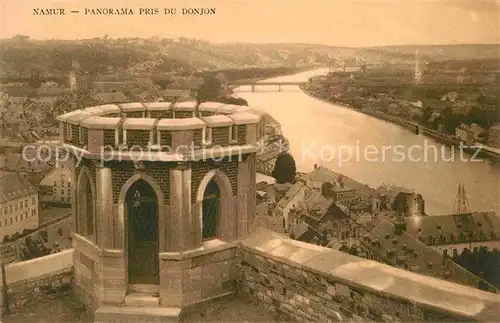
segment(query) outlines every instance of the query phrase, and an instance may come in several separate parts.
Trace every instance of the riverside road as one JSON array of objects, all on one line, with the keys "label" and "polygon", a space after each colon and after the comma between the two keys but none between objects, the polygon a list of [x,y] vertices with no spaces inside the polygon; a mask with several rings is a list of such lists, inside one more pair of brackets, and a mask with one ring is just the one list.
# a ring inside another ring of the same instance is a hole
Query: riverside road
[{"label": "riverside road", "polygon": [[[495,211],[500,216],[500,166],[466,154],[457,147],[445,146],[423,135],[419,135],[398,126],[338,105],[326,103],[309,96],[293,85],[283,86],[280,93],[272,86],[256,86],[256,91],[251,93],[251,86],[241,86],[234,92],[248,101],[250,105],[261,107],[281,123],[284,133],[290,141],[290,150],[296,161],[298,171],[307,172],[313,169],[315,164],[319,164],[341,173],[370,186],[376,188],[383,183],[406,187],[422,194],[426,203],[426,212],[430,215],[451,213],[459,182],[464,183],[471,211]],[[328,69],[323,69],[269,79],[262,82],[305,82],[312,76],[328,73]]]}]

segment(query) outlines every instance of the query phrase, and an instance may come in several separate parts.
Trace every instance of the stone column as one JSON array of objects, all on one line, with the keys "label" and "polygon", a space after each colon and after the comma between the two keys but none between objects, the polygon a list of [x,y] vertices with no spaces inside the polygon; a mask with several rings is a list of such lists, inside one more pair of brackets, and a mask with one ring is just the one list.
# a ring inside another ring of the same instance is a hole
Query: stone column
[{"label": "stone column", "polygon": [[[202,201],[198,201],[196,196],[195,199],[192,205],[192,213],[191,215],[192,219],[192,223],[194,242],[194,248],[198,248],[202,246],[202,224],[201,220],[202,208]],[[196,188],[192,188],[196,190],[198,189]]]},{"label": "stone column", "polygon": [[165,228],[169,228],[169,232],[164,232],[166,238],[170,240],[170,251],[181,251],[184,247],[184,240],[183,235],[187,235],[183,230],[184,226],[183,221],[183,208],[184,204],[183,199],[183,170],[176,168],[170,171],[170,224]]},{"label": "stone column", "polygon": [[248,124],[244,127],[246,127],[246,144],[249,145],[254,145],[258,142],[256,141],[260,138],[257,138],[257,130],[258,124]]},{"label": "stone column", "polygon": [[78,179],[76,175],[76,167],[75,158],[77,158],[73,155],[71,153],[68,159],[70,159],[68,167],[69,166],[71,170],[71,178],[73,185],[71,195],[71,205],[72,219],[71,224],[72,228],[72,232],[75,233],[77,232],[77,227],[78,223],[77,218],[78,214],[77,209],[77,193],[79,189],[78,186]]},{"label": "stone column", "polygon": [[249,186],[248,191],[249,189],[247,204],[248,205],[247,212],[248,216],[247,217],[247,230],[246,235],[255,227],[256,211],[256,158],[256,153],[251,153],[247,160],[248,165],[249,177]]},{"label": "stone column", "polygon": [[237,239],[241,239],[247,234],[248,228],[248,206],[250,198],[249,194],[251,193],[250,187],[251,183],[249,161],[250,157],[247,157],[243,160],[238,162],[238,167],[237,196],[237,207],[235,221],[237,221]]},{"label": "stone column", "polygon": [[114,215],[112,183],[111,169],[107,167],[102,167],[96,164],[96,230],[97,244],[100,248],[107,249],[114,249],[114,226],[113,221]]},{"label": "stone column", "polygon": [[183,164],[178,166],[182,171],[182,213],[183,225],[181,234],[184,236],[185,248],[190,249],[196,248],[196,230],[195,225],[196,223],[192,213],[191,196],[191,168],[187,165]]}]

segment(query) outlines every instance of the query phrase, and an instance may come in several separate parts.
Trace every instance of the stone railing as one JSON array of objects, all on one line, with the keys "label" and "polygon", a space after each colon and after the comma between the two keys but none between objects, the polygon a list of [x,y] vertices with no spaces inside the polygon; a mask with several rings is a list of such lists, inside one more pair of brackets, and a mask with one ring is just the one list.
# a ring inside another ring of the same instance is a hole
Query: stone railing
[{"label": "stone railing", "polygon": [[270,309],[283,313],[298,321],[319,322],[347,320],[360,321],[461,321],[500,322],[500,296],[468,287],[413,273],[376,262],[356,257],[331,249],[299,242],[265,229],[258,229],[253,235],[242,243],[241,260],[239,267],[239,287],[244,294],[257,299]]},{"label": "stone railing", "polygon": [[[29,303],[36,301],[47,294],[69,289],[71,281],[73,266],[73,249],[69,249],[64,251],[46,256],[27,261],[9,264],[5,269],[5,278],[7,285],[7,301],[10,310],[18,309]],[[4,291],[2,285],[0,284],[0,305],[4,306]],[[0,271],[0,282],[3,278]]]}]

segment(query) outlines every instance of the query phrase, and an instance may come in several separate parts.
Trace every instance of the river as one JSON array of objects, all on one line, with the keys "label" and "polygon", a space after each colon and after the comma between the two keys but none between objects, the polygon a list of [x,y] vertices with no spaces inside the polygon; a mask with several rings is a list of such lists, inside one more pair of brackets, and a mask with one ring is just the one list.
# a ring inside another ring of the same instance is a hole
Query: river
[{"label": "river", "polygon": [[[248,101],[250,105],[260,107],[281,123],[284,133],[290,141],[290,152],[295,158],[298,171],[307,172],[313,169],[315,164],[322,165],[375,188],[384,183],[413,189],[425,198],[427,214],[448,214],[452,212],[459,182],[464,184],[471,211],[495,211],[500,216],[500,166],[461,153],[457,146],[452,154],[452,149],[422,135],[417,135],[398,126],[338,105],[327,103],[311,97],[302,92],[297,86],[282,86],[282,92],[277,92],[277,87],[265,86],[256,86],[256,92],[250,92],[250,87],[243,86],[236,89],[236,94]],[[312,76],[328,73],[328,68],[274,78],[265,81],[306,81]]]}]

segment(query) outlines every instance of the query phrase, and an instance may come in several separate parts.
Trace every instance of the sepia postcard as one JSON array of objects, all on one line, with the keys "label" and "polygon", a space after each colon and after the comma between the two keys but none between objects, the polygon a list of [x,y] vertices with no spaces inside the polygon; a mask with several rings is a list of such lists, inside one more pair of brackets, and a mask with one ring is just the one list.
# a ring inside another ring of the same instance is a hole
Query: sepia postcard
[{"label": "sepia postcard", "polygon": [[500,0],[0,0],[0,323],[230,322],[500,322]]}]

